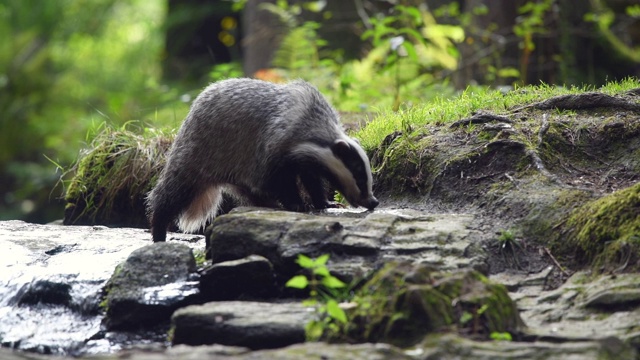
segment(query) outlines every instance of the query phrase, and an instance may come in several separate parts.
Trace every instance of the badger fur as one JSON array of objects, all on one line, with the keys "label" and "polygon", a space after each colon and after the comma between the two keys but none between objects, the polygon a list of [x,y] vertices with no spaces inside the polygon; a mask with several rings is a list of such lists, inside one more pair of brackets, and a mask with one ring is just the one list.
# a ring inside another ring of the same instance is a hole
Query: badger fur
[{"label": "badger fur", "polygon": [[301,80],[283,85],[250,79],[231,79],[211,84],[195,100],[174,141],[156,185],[148,195],[147,202],[154,242],[165,241],[167,227],[178,218],[178,227],[185,232],[196,232],[217,214],[223,190],[256,206],[281,207],[299,212],[306,208],[298,184],[303,186],[315,210],[330,207],[325,186],[326,181],[341,193],[351,205],[373,209],[379,204],[372,192],[372,178],[369,159],[358,143],[344,133],[335,111],[315,87]]}]

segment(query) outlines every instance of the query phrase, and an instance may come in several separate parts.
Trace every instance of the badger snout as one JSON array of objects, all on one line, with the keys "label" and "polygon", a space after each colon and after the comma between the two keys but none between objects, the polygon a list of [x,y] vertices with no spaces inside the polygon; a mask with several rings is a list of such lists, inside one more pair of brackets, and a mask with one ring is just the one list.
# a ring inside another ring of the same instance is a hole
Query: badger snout
[{"label": "badger snout", "polygon": [[361,205],[369,210],[372,210],[379,205],[379,201],[373,196],[370,196],[362,201],[361,204]]}]

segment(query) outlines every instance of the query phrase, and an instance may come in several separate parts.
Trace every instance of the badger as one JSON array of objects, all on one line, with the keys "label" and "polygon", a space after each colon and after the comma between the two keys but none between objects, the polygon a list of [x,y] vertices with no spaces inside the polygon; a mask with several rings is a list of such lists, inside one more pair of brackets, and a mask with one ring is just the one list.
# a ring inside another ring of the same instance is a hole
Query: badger
[{"label": "badger", "polygon": [[[147,207],[154,242],[165,241],[168,227],[178,219],[178,228],[185,232],[196,232],[216,217],[224,191],[255,206],[280,207],[294,211],[329,208],[333,205],[328,199],[327,185],[338,190],[353,207],[362,206],[372,211],[379,203],[372,191],[372,175],[368,157],[356,140],[346,135],[341,126],[338,114],[316,88],[307,82],[301,81],[279,84],[246,78],[219,81],[208,86],[195,99],[170,148],[165,165],[154,188],[147,195]],[[311,204],[307,205],[301,194],[305,193]]]}]

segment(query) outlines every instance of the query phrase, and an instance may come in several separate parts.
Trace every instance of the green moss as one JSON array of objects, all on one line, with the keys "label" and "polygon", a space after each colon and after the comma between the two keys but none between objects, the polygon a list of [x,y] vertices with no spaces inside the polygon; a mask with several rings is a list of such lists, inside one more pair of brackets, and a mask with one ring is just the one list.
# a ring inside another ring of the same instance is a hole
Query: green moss
[{"label": "green moss", "polygon": [[596,200],[587,203],[574,211],[567,221],[567,227],[571,230],[568,239],[570,245],[578,248],[578,254],[583,261],[599,268],[608,268],[629,265],[637,266],[636,261],[640,256],[640,182],[630,187],[613,193]]},{"label": "green moss", "polygon": [[167,332],[167,342],[172,343],[173,340],[175,335],[175,326],[171,326],[169,330]]},{"label": "green moss", "polygon": [[373,152],[372,162],[374,172],[377,176],[376,183],[383,188],[392,189],[394,194],[415,193],[423,193],[428,191],[428,183],[427,178],[436,172],[432,167],[432,158],[429,153],[430,140],[426,138],[419,139],[403,135],[398,135],[384,141],[389,142],[382,145]]},{"label": "green moss", "polygon": [[102,299],[100,303],[99,302],[99,307],[106,313],[109,309],[109,293],[113,287],[112,279],[116,278],[122,271],[125,263],[121,263],[116,266],[112,275],[105,285],[102,290],[102,295],[101,293]]},{"label": "green moss", "polygon": [[[348,313],[349,323],[324,333],[327,339],[337,341],[360,342],[386,342],[404,347],[417,343],[428,333],[457,330],[462,334],[489,339],[491,332],[516,332],[522,325],[516,307],[503,286],[489,282],[482,274],[472,270],[456,272],[438,272],[426,266],[390,263],[372,277],[356,294],[352,301],[358,305]],[[470,317],[471,321],[463,321],[463,317]]]},{"label": "green moss", "polygon": [[146,194],[152,187],[164,163],[164,155],[172,141],[172,136],[150,129],[134,127],[131,122],[121,128],[103,126],[90,144],[88,149],[82,152],[74,165],[67,172],[76,173],[68,184],[65,194],[65,224],[94,224],[146,226],[146,219],[144,201]]},{"label": "green moss", "polygon": [[99,308],[106,312],[108,311],[108,301],[106,297],[102,299],[102,301],[98,304]]}]

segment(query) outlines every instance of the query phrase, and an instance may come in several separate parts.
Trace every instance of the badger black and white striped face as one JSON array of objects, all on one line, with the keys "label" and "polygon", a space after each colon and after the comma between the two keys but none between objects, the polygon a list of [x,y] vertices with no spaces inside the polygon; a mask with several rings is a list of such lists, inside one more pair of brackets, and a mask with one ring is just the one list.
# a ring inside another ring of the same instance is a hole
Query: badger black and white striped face
[{"label": "badger black and white striped face", "polygon": [[345,137],[334,142],[331,148],[332,153],[338,161],[331,170],[338,179],[341,185],[341,191],[350,204],[357,206],[362,206],[370,210],[374,209],[379,203],[372,193],[372,175],[369,160],[365,152],[357,142],[349,137]]},{"label": "badger black and white striped face", "polygon": [[346,136],[344,136],[335,141],[328,147],[309,142],[298,145],[294,151],[299,155],[312,157],[319,161],[329,173],[333,184],[343,195],[351,205],[356,207],[361,206],[371,210],[375,208],[379,203],[372,193],[372,175],[369,160],[365,152],[356,141]]}]

